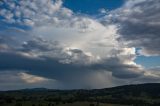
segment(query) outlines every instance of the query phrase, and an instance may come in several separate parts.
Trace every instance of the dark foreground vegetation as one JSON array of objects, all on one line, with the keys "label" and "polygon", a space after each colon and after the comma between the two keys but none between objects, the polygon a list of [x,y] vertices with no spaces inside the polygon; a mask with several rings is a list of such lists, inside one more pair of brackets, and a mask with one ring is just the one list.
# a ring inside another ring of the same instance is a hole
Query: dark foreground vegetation
[{"label": "dark foreground vegetation", "polygon": [[102,89],[86,90],[53,90],[40,88],[32,89],[27,89],[11,91],[6,91],[0,92],[0,106],[160,106],[160,84],[141,84],[139,85],[129,85],[111,88]]}]

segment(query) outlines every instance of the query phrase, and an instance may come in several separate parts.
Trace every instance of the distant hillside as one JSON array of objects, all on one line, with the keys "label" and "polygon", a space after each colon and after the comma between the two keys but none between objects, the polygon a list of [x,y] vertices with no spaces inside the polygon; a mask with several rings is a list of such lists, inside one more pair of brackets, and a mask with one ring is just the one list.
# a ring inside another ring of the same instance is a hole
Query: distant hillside
[{"label": "distant hillside", "polygon": [[121,86],[110,88],[101,89],[97,90],[92,90],[95,91],[100,91],[102,94],[102,91],[105,95],[109,93],[109,94],[116,95],[120,94],[127,95],[131,95],[132,93],[132,96],[141,96],[142,93],[145,93],[150,96],[160,97],[160,83],[148,83],[144,84],[140,84],[132,85],[127,85]]},{"label": "distant hillside", "polygon": [[[129,105],[140,106],[160,106],[160,84],[158,83],[149,83],[151,84],[146,84],[128,85],[110,88],[100,89],[86,90],[82,89],[76,90],[56,90],[41,88],[27,89],[10,91],[0,92],[0,103],[3,103],[7,106],[6,103],[8,103],[8,101],[15,104],[16,103],[18,102],[23,103],[31,101],[37,102],[35,104],[40,102],[38,101],[40,101],[44,103],[52,102],[55,103],[66,103],[85,102],[91,103],[93,102],[100,103],[104,103],[119,104],[126,105],[131,106]],[[11,104],[8,106],[12,106]]]}]

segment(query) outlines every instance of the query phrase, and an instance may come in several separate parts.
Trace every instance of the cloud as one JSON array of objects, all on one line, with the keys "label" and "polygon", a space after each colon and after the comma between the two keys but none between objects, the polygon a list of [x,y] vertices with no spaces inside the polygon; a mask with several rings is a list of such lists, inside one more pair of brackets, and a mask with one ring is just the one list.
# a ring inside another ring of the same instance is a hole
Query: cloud
[{"label": "cloud", "polygon": [[99,9],[99,12],[102,14],[107,14],[108,10],[107,10],[103,8]]},{"label": "cloud", "polygon": [[[159,32],[160,30],[160,13],[159,15],[160,7],[160,1],[158,0],[141,0],[137,1],[133,0],[129,0],[131,1],[126,2],[124,6],[118,9],[111,12],[109,16],[106,16],[107,21],[108,20],[112,20],[110,22],[118,25],[118,33],[120,34],[119,39],[126,43],[128,46],[132,47],[141,48],[139,52],[142,55],[149,56],[153,56],[157,55],[157,57],[160,53],[160,46],[159,48],[160,42]],[[109,23],[106,21],[105,21],[105,22]]]},{"label": "cloud", "polygon": [[[127,56],[129,54],[133,54],[134,55],[134,49],[127,49],[127,48],[122,51],[119,51],[117,57],[110,57],[103,59],[97,59],[91,55],[87,54],[81,50],[80,49],[76,49],[70,48],[66,49],[61,46],[60,46],[58,42],[50,42],[39,38],[35,38],[26,42],[22,43],[21,48],[19,49],[6,49],[4,51],[2,47],[2,52],[0,52],[0,67],[1,71],[7,70],[11,70],[11,72],[13,72],[17,70],[25,70],[25,73],[23,73],[19,74],[22,81],[29,82],[32,84],[31,82],[38,81],[37,83],[38,85],[39,81],[43,81],[42,79],[52,79],[58,81],[55,86],[51,86],[51,88],[58,86],[58,88],[64,88],[68,89],[75,88],[98,88],[115,86],[117,85],[124,84],[127,82],[123,79],[136,78],[142,76],[143,72],[139,71],[139,66],[138,68],[135,64],[133,67],[132,63],[124,62],[126,61],[130,58],[131,58],[131,62],[134,56]],[[118,56],[121,57],[126,56],[126,60],[118,58]],[[29,85],[24,84],[27,86]],[[137,70],[137,72],[134,71]]]},{"label": "cloud", "polygon": [[0,4],[1,8],[2,8],[0,11],[0,15],[3,19],[4,22],[16,24],[33,26],[40,25],[44,23],[49,21],[49,22],[53,24],[55,22],[64,18],[67,18],[71,16],[72,15],[72,11],[69,10],[69,9],[62,7],[62,1],[60,0],[33,0],[35,1],[31,0],[25,1],[26,0],[16,1],[10,1],[2,0]]},{"label": "cloud", "polygon": [[137,77],[142,74],[143,70],[141,66],[134,63],[134,60],[136,56],[134,48],[122,48],[118,50],[118,48],[114,49],[107,53],[113,53],[105,57],[102,56],[98,59],[95,55],[89,54],[80,49],[71,48],[67,48],[60,45],[59,42],[55,42],[44,40],[40,38],[35,37],[33,38],[32,36],[32,40],[27,40],[29,41],[22,42],[21,47],[13,49],[14,48],[4,51],[0,52],[0,59],[1,57],[0,64],[1,62],[0,68],[3,70],[27,70],[32,74],[38,75],[43,77],[56,79],[61,80],[65,78],[64,75],[68,78],[76,73],[78,75],[80,73],[84,74],[91,70],[92,71],[98,71],[103,70],[112,72],[113,77],[124,78],[132,78]]},{"label": "cloud", "polygon": [[56,82],[58,81],[47,79],[42,77],[31,75],[27,73],[26,72],[21,70],[17,71],[16,70],[14,71],[2,70],[4,71],[0,71],[0,89],[3,90],[8,90],[19,89],[30,88],[41,87],[45,86],[49,88],[56,87],[58,88],[60,85]]},{"label": "cloud", "polygon": [[32,75],[30,75],[26,73],[19,73],[21,79],[28,83],[41,83],[48,80],[49,79],[45,79],[45,78]]},{"label": "cloud", "polygon": [[[19,80],[25,82],[25,86],[31,87],[34,83],[44,86],[47,83],[47,87],[55,88],[88,88],[86,87],[96,88],[107,87],[137,82],[138,78],[140,82],[146,81],[149,76],[151,79],[155,78],[155,73],[151,72],[147,72],[143,66],[139,65],[134,62],[137,56],[136,52],[136,48],[139,47],[148,51],[148,46],[144,45],[143,46],[138,43],[138,40],[142,39],[141,36],[136,35],[134,37],[131,33],[130,37],[128,37],[123,29],[125,29],[126,22],[130,21],[130,14],[134,13],[135,9],[130,13],[128,13],[129,9],[135,5],[144,1],[136,2],[131,1],[127,2],[125,6],[117,10],[111,12],[108,17],[114,16],[115,21],[108,19],[114,23],[109,23],[105,24],[96,19],[86,16],[82,14],[78,15],[72,12],[73,11],[62,6],[62,0],[34,0],[36,1],[30,0],[26,1],[22,0],[19,2],[2,0],[0,4],[1,4],[2,10],[0,10],[0,16],[2,17],[2,21],[7,24],[11,24],[11,27],[7,27],[0,31],[0,72],[3,72],[2,76],[6,76],[5,70],[9,70],[8,75],[13,76],[9,73],[17,73],[13,75],[17,79],[15,82]],[[56,81],[55,85],[49,86],[48,85],[53,82],[51,80]],[[128,9],[122,18],[121,12],[123,13],[125,9]],[[127,34],[130,34],[131,29],[127,29]],[[146,38],[151,37],[151,35],[143,34],[147,36]],[[31,28],[22,27],[24,25]],[[142,31],[138,31],[139,35]],[[137,36],[138,39],[133,38]],[[117,24],[121,25],[120,28]],[[124,21],[124,27],[122,24]],[[22,25],[20,28],[18,25]],[[136,40],[136,43],[132,42]]]}]

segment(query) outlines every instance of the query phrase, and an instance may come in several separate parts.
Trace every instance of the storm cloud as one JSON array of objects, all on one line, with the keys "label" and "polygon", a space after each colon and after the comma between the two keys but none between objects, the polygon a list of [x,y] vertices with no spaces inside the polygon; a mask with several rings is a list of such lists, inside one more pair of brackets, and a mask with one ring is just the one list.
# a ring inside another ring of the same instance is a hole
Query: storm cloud
[{"label": "storm cloud", "polygon": [[[19,83],[20,85],[12,86],[15,89],[23,85],[30,87],[45,86],[51,88],[73,89],[74,88],[97,88],[108,87],[126,84],[150,82],[158,82],[160,75],[155,75],[158,73],[152,69],[145,69],[145,67],[135,62],[135,60],[139,54],[150,56],[159,55],[159,22],[159,16],[160,2],[157,0],[143,0],[137,1],[131,0],[127,1],[122,7],[105,13],[106,16],[97,19],[81,14],[76,14],[71,10],[63,6],[63,2],[60,0],[20,0],[20,2],[3,0],[0,3],[0,21],[0,27],[5,26],[0,29],[0,82],[4,82],[0,86],[0,90],[10,85],[9,81],[13,80],[13,83]],[[4,76],[12,76],[11,79],[6,80]]]}]

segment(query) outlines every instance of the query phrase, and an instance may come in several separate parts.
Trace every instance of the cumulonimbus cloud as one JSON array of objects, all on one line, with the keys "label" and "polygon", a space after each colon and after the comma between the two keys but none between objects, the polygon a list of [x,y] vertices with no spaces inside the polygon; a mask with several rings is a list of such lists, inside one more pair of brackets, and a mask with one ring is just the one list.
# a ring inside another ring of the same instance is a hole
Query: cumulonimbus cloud
[{"label": "cumulonimbus cloud", "polygon": [[[0,9],[1,23],[16,25],[15,28],[11,27],[0,30],[0,70],[3,71],[7,70],[14,71],[24,70],[20,79],[26,79],[26,75],[34,79],[51,79],[62,82],[66,87],[69,83],[71,88],[76,86],[80,87],[89,85],[93,87],[101,87],[118,85],[127,83],[126,79],[132,82],[135,79],[141,78],[145,83],[146,75],[154,77],[154,74],[147,73],[143,66],[136,64],[134,61],[137,55],[136,52],[136,48],[141,48],[147,50],[147,51],[152,50],[157,54],[159,49],[154,49],[149,46],[145,45],[145,43],[150,44],[152,34],[158,39],[158,29],[147,30],[147,28],[152,28],[158,24],[149,25],[151,24],[144,21],[148,20],[152,20],[152,19],[144,17],[147,13],[137,13],[138,11],[146,11],[147,7],[143,6],[143,4],[147,4],[147,1],[135,2],[131,1],[127,2],[124,6],[116,10],[111,11],[109,15],[106,16],[109,23],[104,25],[104,20],[100,22],[99,20],[82,15],[76,15],[69,9],[63,7],[61,0],[51,1],[53,0],[21,0],[20,2],[3,0],[0,3],[1,11]],[[147,41],[140,43],[144,36]],[[99,80],[99,84],[95,83],[95,80]],[[142,24],[147,24],[145,27],[141,27]],[[114,22],[112,19],[108,19],[108,17],[114,18]],[[143,28],[148,31],[144,32]],[[132,28],[135,24],[136,28]],[[156,46],[159,42],[155,42]],[[132,7],[136,9],[131,10]],[[126,41],[132,41],[129,43]],[[116,80],[122,80],[119,82]]]}]

